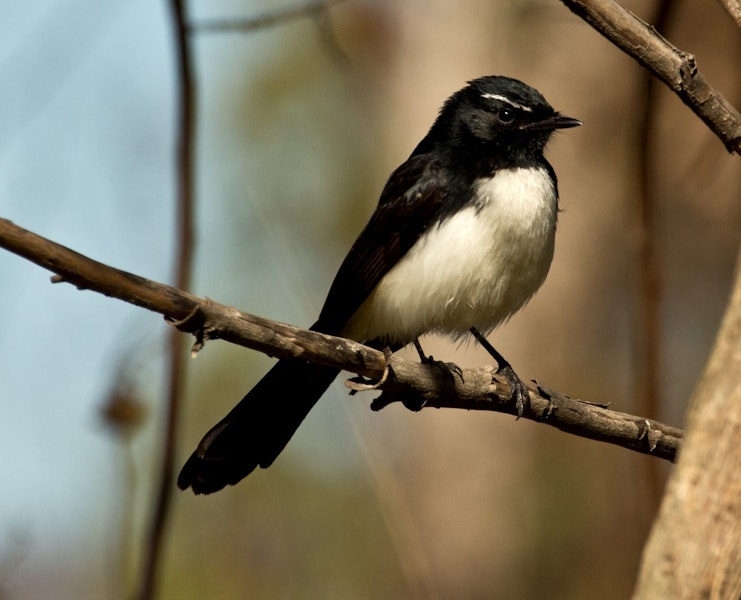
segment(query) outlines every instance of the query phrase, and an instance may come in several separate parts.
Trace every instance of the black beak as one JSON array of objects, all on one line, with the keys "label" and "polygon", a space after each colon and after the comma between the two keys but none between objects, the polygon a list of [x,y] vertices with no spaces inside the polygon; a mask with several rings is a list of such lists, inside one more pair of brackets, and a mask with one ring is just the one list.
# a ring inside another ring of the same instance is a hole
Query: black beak
[{"label": "black beak", "polygon": [[529,123],[523,127],[524,129],[531,130],[552,130],[576,127],[583,124],[580,120],[565,116],[558,113],[555,114],[547,118],[534,122]]}]

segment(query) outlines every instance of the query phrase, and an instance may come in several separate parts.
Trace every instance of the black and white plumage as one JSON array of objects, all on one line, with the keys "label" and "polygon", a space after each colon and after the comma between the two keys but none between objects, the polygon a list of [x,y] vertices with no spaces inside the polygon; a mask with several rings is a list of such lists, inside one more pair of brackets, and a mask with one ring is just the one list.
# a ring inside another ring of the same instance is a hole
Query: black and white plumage
[{"label": "black and white plumage", "polygon": [[[430,131],[404,163],[389,178],[373,215],[342,263],[313,330],[356,340],[381,348],[399,349],[429,331],[459,338],[471,331],[479,340],[524,305],[545,280],[553,255],[558,206],[557,178],[542,152],[554,130],[580,125],[580,121],[558,114],[536,90],[512,78],[489,76],[474,80],[447,99]],[[207,433],[180,473],[178,487],[208,494],[238,482],[258,466],[267,467],[273,462],[315,403],[338,374],[337,370],[295,359],[280,360],[228,415]],[[511,384],[520,413],[525,388],[510,366],[491,346],[487,346]]]}]

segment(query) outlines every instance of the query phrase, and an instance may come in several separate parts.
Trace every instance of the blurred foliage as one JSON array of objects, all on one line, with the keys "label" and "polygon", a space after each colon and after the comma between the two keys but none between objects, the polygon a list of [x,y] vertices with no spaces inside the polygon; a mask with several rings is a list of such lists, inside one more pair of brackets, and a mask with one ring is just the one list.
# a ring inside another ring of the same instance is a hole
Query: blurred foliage
[{"label": "blurred foliage", "polygon": [[[195,35],[199,90],[197,288],[193,291],[264,316],[303,325],[311,323],[344,253],[369,216],[388,173],[406,157],[433,119],[439,103],[467,79],[490,72],[516,76],[538,87],[557,109],[584,121],[584,127],[557,136],[547,152],[559,175],[562,209],[555,261],[547,283],[526,309],[493,337],[521,375],[624,412],[634,411],[632,357],[636,281],[637,97],[643,71],[557,3],[526,1],[444,3],[347,1],[331,11],[338,42],[351,59],[346,65],[327,53],[316,23],[309,19],[246,35]],[[498,415],[426,410],[416,415],[395,407],[370,415],[363,395],[349,399],[339,385],[320,403],[275,465],[212,497],[177,494],[160,588],[160,598],[322,598],[619,599],[629,597],[654,508],[645,487],[646,457]],[[651,170],[661,222],[656,235],[663,265],[664,402],[660,418],[680,425],[685,404],[715,334],[741,234],[741,167],[677,99],[662,90]],[[158,443],[157,408],[133,443],[138,477],[114,472],[111,505],[93,494],[79,494],[83,526],[71,519],[79,539],[96,540],[34,566],[11,591],[28,598],[45,584],[60,597],[76,597],[74,579],[102,577],[98,570],[138,564]],[[191,365],[180,447],[184,459],[204,433],[268,368],[272,360],[256,353],[212,341]],[[668,38],[695,54],[710,80],[739,104],[738,32],[716,3],[680,2]],[[467,365],[489,360],[472,346],[456,347],[431,339],[424,346],[437,357]],[[114,598],[135,587],[136,571],[109,575],[116,585],[93,584]],[[159,397],[157,377],[149,376],[148,398]],[[271,9],[234,2],[246,12]],[[90,468],[91,489],[99,484],[99,472]],[[145,348],[156,364],[158,352]]]},{"label": "blurred foliage", "polygon": [[[392,147],[398,164],[410,149],[396,134],[403,123],[385,122],[386,115],[415,105],[415,67],[422,61],[480,52],[481,71],[513,71],[527,81],[535,77],[557,108],[585,119],[584,131],[552,143],[551,155],[559,173],[564,204],[554,287],[496,337],[519,352],[516,362],[558,388],[630,410],[630,357],[635,249],[632,195],[636,190],[633,106],[641,72],[585,28],[538,4],[504,4],[488,11],[502,37],[461,41],[457,30],[474,17],[466,10],[436,8],[414,25],[406,8],[350,6],[338,23],[357,29],[357,13],[385,13],[387,36],[367,36],[357,55],[377,58],[345,70],[325,54],[311,22],[297,23],[275,32],[259,62],[246,55],[233,60],[233,76],[223,88],[209,91],[216,109],[204,130],[216,130],[230,180],[220,182],[224,215],[207,242],[221,244],[222,269],[204,276],[229,280],[235,303],[260,314],[302,323],[310,323],[339,260],[368,215],[385,177],[373,155]],[[181,496],[172,529],[170,560],[163,576],[163,597],[336,598],[625,598],[630,592],[653,509],[641,475],[648,458],[489,415],[387,413],[353,427],[336,414],[339,403],[336,392],[325,398],[275,466],[211,498]],[[738,236],[737,221],[724,244],[704,207],[694,201],[703,187],[677,165],[698,159],[696,138],[715,158],[703,161],[709,171],[726,170],[729,190],[714,186],[714,206],[733,207],[719,199],[738,187],[738,166],[727,167],[723,150],[667,92],[661,117],[672,123],[654,157],[667,292],[665,312],[670,357],[689,344],[692,357],[702,357],[711,343]],[[250,352],[222,349],[198,368],[186,439],[196,439],[265,369],[269,361]],[[667,414],[679,415],[701,363],[677,373],[667,364]],[[714,309],[701,315],[688,294],[672,291],[675,280],[707,279],[694,289],[715,289]],[[428,57],[402,54],[417,46],[428,49],[422,27],[446,27]],[[553,53],[572,58],[567,68],[552,61]],[[682,137],[686,158],[671,151]],[[697,244],[682,245],[690,231],[699,237]],[[500,57],[487,68],[487,53]],[[434,111],[418,118],[430,124]],[[332,462],[333,452],[349,460]],[[205,396],[224,404],[215,409]],[[698,245],[707,255],[699,262]]]}]

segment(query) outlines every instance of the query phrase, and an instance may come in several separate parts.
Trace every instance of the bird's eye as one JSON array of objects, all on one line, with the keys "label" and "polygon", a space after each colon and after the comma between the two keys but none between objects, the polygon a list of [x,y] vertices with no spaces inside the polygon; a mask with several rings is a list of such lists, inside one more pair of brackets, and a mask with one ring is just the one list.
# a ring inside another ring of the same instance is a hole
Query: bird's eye
[{"label": "bird's eye", "polygon": [[498,112],[498,120],[503,124],[511,124],[515,119],[515,111],[510,108],[501,108]]}]

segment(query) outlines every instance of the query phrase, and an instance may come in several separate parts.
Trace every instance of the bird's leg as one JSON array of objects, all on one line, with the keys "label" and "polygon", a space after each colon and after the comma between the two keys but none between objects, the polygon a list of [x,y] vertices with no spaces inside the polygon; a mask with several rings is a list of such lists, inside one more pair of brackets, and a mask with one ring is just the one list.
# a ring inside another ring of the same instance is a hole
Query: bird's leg
[{"label": "bird's leg", "polygon": [[418,338],[415,338],[413,342],[415,348],[418,353],[421,362],[425,364],[432,361],[432,357],[428,357],[424,352],[422,348]]},{"label": "bird's leg", "polygon": [[515,401],[518,419],[523,416],[525,399],[529,399],[529,392],[525,384],[517,375],[510,364],[475,327],[471,327],[470,332],[482,346],[495,360],[498,366],[497,373],[502,375],[507,381],[511,390],[511,398]]},{"label": "bird's leg", "polygon": [[413,343],[422,363],[437,366],[446,370],[452,374],[457,375],[463,383],[463,376],[462,369],[454,363],[450,363],[436,360],[431,356],[425,355],[418,338],[415,338]]}]

